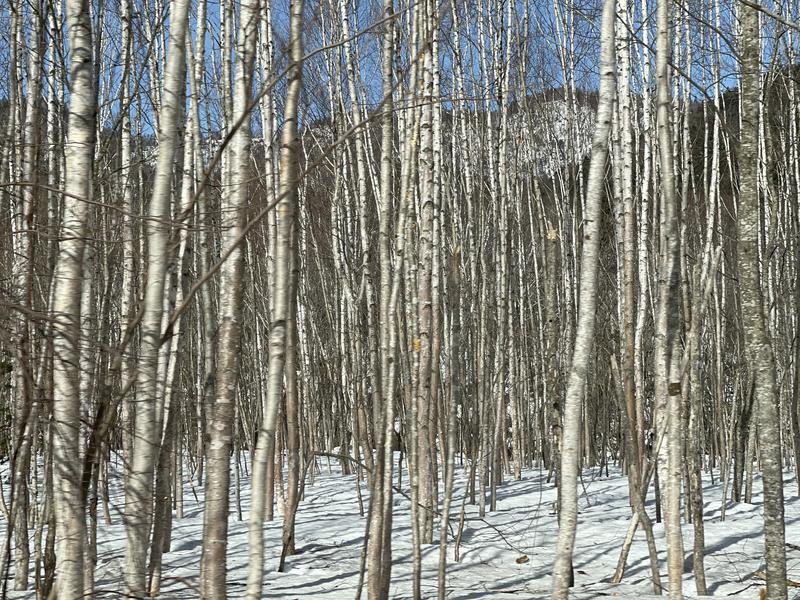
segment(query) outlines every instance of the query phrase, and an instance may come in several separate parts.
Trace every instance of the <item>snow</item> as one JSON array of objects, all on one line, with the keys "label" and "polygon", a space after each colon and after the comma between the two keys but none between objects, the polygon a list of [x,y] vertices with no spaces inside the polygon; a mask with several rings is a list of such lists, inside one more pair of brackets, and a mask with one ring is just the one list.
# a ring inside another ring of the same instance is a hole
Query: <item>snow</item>
[{"label": "snow", "polygon": [[[476,507],[468,505],[458,564],[453,562],[453,542],[448,545],[447,599],[549,598],[554,543],[557,527],[554,511],[555,489],[543,470],[525,470],[521,481],[507,480],[499,490],[498,510],[481,520]],[[359,513],[355,475],[342,476],[335,459],[318,458],[321,471],[307,486],[297,515],[296,538],[298,554],[287,559],[286,573],[277,573],[282,521],[277,509],[275,521],[265,524],[266,552],[264,598],[287,599],[349,599],[355,596],[366,520]],[[610,582],[629,523],[627,479],[612,467],[608,478],[596,468],[584,470],[579,488],[580,512],[574,559],[576,585],[571,597],[585,599],[609,596],[620,598],[653,598],[644,535],[637,531],[622,584],[615,585]],[[755,599],[764,581],[752,578],[755,572],[764,569],[760,480],[754,482],[754,505],[728,503],[725,523],[720,520],[721,484],[707,474],[704,483],[706,558],[706,578],[711,594]],[[199,505],[187,480],[184,494],[185,518],[173,522],[172,550],[164,557],[162,598],[197,598],[202,528],[202,489],[196,489]],[[119,597],[125,537],[121,521],[123,503],[117,470],[112,498],[112,526],[105,526],[101,516],[98,535],[97,597]],[[395,493],[394,512],[392,598],[411,598],[412,550],[408,499]],[[228,556],[228,589],[231,600],[243,596],[247,575],[247,510],[249,503],[249,480],[243,476],[242,487],[243,520],[238,522],[232,493]],[[800,504],[794,477],[785,473],[787,542],[800,540]],[[438,543],[423,548],[423,596],[435,598],[437,587]],[[686,563],[683,588],[688,597],[695,592],[692,573],[692,524],[683,523]],[[458,515],[466,488],[466,467],[457,471],[451,526],[453,533],[458,529]],[[663,525],[654,524],[664,586],[666,582],[666,556]],[[788,578],[800,580],[800,551],[787,547]],[[11,599],[34,598],[33,592],[8,592]],[[366,484],[361,484],[365,512],[369,494]],[[790,598],[800,598],[800,592],[790,587]],[[9,467],[5,464],[1,475],[7,481]],[[0,521],[0,535],[5,535],[6,523]],[[652,492],[647,508],[653,517]],[[403,488],[408,486],[408,476],[404,473]]]}]

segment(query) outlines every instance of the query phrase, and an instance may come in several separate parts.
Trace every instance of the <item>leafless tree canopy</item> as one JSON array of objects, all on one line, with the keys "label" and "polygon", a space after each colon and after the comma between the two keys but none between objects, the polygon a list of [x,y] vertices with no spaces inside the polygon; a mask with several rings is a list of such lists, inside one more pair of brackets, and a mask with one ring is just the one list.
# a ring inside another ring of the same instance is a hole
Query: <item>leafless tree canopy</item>
[{"label": "leafless tree canopy", "polygon": [[[300,550],[295,524],[323,461],[337,460],[363,516],[356,598],[390,599],[400,586],[415,598],[449,598],[467,518],[487,519],[503,508],[503,493],[539,468],[557,497],[550,519],[559,528],[550,548],[552,600],[565,600],[576,583],[580,477],[585,468],[626,477],[630,513],[615,572],[595,576],[621,583],[640,527],[646,544],[648,589],[674,599],[715,590],[706,558],[704,489],[722,490],[718,518],[762,488],[765,599],[787,599],[785,478],[800,481],[800,75],[795,4],[746,0],[318,0],[117,0],[9,0],[0,9],[0,457],[4,524],[0,554],[0,597],[12,589],[61,600],[98,597],[98,532],[115,522],[124,524],[114,591],[132,598],[167,596],[173,524],[187,518],[183,500],[193,494],[203,524],[188,590],[202,599],[263,598],[271,548],[282,572]],[[232,519],[247,522],[246,572],[230,587],[230,529]],[[410,562],[411,580],[398,583],[397,561]],[[437,578],[425,573],[426,554],[437,553]],[[265,535],[267,523],[281,516],[282,536]],[[453,494],[458,477],[466,482],[465,495]]]}]

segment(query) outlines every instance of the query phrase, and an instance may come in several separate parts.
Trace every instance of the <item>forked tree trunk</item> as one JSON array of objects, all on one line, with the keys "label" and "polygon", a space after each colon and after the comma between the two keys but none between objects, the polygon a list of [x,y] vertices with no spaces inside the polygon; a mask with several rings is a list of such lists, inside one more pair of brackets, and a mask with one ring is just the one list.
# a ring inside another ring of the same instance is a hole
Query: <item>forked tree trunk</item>
[{"label": "forked tree trunk", "polygon": [[[621,140],[621,189],[616,191],[622,202],[622,291],[620,298],[623,324],[622,363],[622,379],[627,428],[625,435],[627,467],[631,500],[634,511],[634,517],[643,528],[647,542],[651,574],[655,593],[660,593],[661,587],[659,566],[651,520],[645,509],[646,488],[641,470],[643,450],[639,444],[641,433],[639,429],[636,380],[636,246],[635,207],[633,189],[633,147],[631,117],[631,101],[629,69],[630,63],[629,11],[626,0],[617,0],[620,25],[617,31],[620,71],[619,93]],[[621,580],[625,562],[623,557],[614,578],[617,583]]]}]

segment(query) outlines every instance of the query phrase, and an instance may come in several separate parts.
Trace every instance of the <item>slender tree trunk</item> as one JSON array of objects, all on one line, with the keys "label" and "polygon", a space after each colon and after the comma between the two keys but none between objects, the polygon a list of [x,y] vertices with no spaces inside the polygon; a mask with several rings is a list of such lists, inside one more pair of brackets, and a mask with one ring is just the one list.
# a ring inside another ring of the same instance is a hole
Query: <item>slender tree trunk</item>
[{"label": "slender tree trunk", "polygon": [[296,218],[291,236],[290,249],[290,288],[289,317],[287,321],[286,360],[285,364],[287,444],[287,491],[283,525],[281,563],[278,570],[283,572],[283,564],[286,556],[295,554],[295,524],[300,492],[300,443],[299,420],[300,396],[298,386],[299,353],[297,318],[297,296],[299,281],[299,271],[298,238],[300,231]]},{"label": "slender tree trunk", "polygon": [[142,322],[140,354],[135,405],[134,448],[126,490],[125,516],[127,527],[127,541],[124,570],[126,593],[142,596],[146,590],[146,560],[153,514],[154,469],[161,440],[163,406],[158,396],[158,362],[161,343],[165,280],[167,269],[174,159],[178,144],[178,136],[184,101],[185,55],[185,40],[190,2],[186,0],[172,0],[170,15],[170,45],[164,82],[158,134],[158,157],[147,225],[148,253],[146,284]]},{"label": "slender tree trunk", "polygon": [[445,478],[444,501],[442,512],[439,547],[438,600],[444,600],[446,596],[446,554],[450,512],[452,500],[455,465],[456,421],[458,409],[461,404],[461,358],[459,350],[461,342],[461,329],[458,314],[460,310],[461,267],[460,260],[460,252],[455,248],[451,260],[448,285],[448,290],[450,294],[450,317],[452,321],[450,368],[450,376],[452,384],[451,393],[448,401],[447,424],[446,429],[447,453],[445,461]]},{"label": "slender tree trunk", "polygon": [[[133,67],[132,62],[133,48],[131,16],[132,8],[132,0],[123,0],[120,5],[122,25],[123,69],[120,94],[121,142],[120,154],[121,162],[119,175],[122,188],[122,234],[123,238],[122,259],[122,281],[120,303],[120,339],[124,338],[132,315],[134,303],[134,268],[133,179],[131,155],[131,103],[130,84]],[[132,390],[122,398],[122,449],[124,459],[127,465],[132,461],[133,447],[132,427],[134,418],[133,413]],[[127,389],[134,372],[134,363],[131,352],[122,371],[121,389]],[[126,477],[129,470],[125,469]]]},{"label": "slender tree trunk", "polygon": [[678,222],[671,118],[672,108],[672,51],[671,6],[669,0],[659,0],[657,15],[657,51],[656,55],[658,144],[661,169],[661,221],[659,261],[658,304],[656,320],[655,358],[655,402],[656,428],[658,432],[664,431],[665,446],[657,451],[658,481],[662,485],[668,560],[669,596],[671,600],[682,599],[682,583],[684,556],[681,528],[680,499],[682,464],[681,389],[678,353],[680,313],[678,303],[680,299]]},{"label": "slender tree trunk", "polygon": [[[42,60],[44,49],[44,25],[46,5],[35,1],[31,6],[33,26],[29,34],[26,103],[22,143],[22,178],[26,185],[19,190],[22,200],[15,214],[20,227],[13,241],[19,240],[19,249],[15,254],[14,277],[21,305],[32,311],[35,294],[35,218],[39,196],[37,184],[39,177],[39,161],[38,157]],[[29,530],[29,484],[32,442],[37,435],[39,406],[38,397],[34,389],[34,361],[35,339],[31,335],[33,330],[27,315],[20,314],[18,318],[17,330],[18,380],[16,415],[19,437],[14,440],[16,455],[12,462],[14,469],[14,496],[12,506],[16,552],[14,586],[15,590],[27,590],[30,557]],[[21,2],[17,10],[23,9]]]},{"label": "slender tree trunk", "polygon": [[420,43],[426,46],[422,60],[423,73],[422,91],[424,102],[421,112],[419,170],[420,193],[418,255],[417,288],[417,308],[414,344],[418,361],[417,388],[412,404],[412,412],[415,422],[416,440],[411,440],[416,446],[416,470],[411,474],[412,484],[418,488],[418,523],[421,544],[432,544],[433,528],[432,465],[431,430],[433,423],[432,388],[432,314],[434,310],[432,299],[432,285],[434,213],[438,200],[434,195],[433,96],[433,70],[438,66],[433,64],[433,55],[430,40],[435,34],[437,24],[434,14],[434,1],[424,0],[421,5],[420,24]]},{"label": "slender tree trunk", "polygon": [[386,370],[389,366],[388,332],[394,327],[390,312],[391,274],[390,239],[394,180],[392,154],[394,145],[392,71],[394,48],[393,0],[384,0],[383,16],[386,20],[383,31],[382,80],[384,111],[381,123],[381,144],[379,237],[380,287],[379,321],[380,369],[374,411],[377,448],[376,471],[372,479],[368,555],[368,600],[382,600],[387,598],[391,568],[392,489],[394,415],[394,380],[387,378]]},{"label": "slender tree trunk", "polygon": [[739,289],[746,355],[755,381],[755,408],[757,416],[759,456],[763,477],[765,554],[768,600],[783,600],[787,599],[784,513],[779,402],[777,390],[773,351],[767,330],[764,300],[761,286],[760,271],[766,267],[759,252],[759,147],[760,47],[758,10],[743,3],[740,7],[741,33],[741,124],[739,162],[739,200],[737,220],[737,262]]},{"label": "slender tree trunk", "polygon": [[578,323],[564,409],[564,430],[562,439],[559,520],[559,531],[554,560],[552,600],[566,600],[568,591],[572,577],[572,558],[577,522],[577,487],[579,460],[581,411],[586,385],[586,376],[594,338],[597,277],[605,174],[615,90],[615,49],[614,34],[615,0],[605,0],[601,26],[600,89],[586,199],[586,211],[584,216]]},{"label": "slender tree trunk", "polygon": [[253,501],[249,522],[249,555],[250,561],[247,588],[247,599],[252,600],[261,599],[263,580],[264,542],[263,538],[264,502],[267,458],[274,447],[278,408],[282,395],[286,345],[287,321],[291,313],[290,274],[291,234],[297,202],[299,149],[297,127],[299,97],[302,86],[303,64],[303,0],[291,0],[290,15],[290,59],[289,82],[284,112],[280,172],[280,195],[278,201],[278,232],[273,291],[273,310],[269,344],[269,360],[266,404],[256,450],[256,457],[253,467]]},{"label": "slender tree trunk", "polygon": [[230,192],[222,197],[222,226],[226,249],[236,245],[222,268],[220,286],[220,319],[216,360],[215,399],[209,421],[207,456],[201,585],[202,597],[209,600],[224,600],[226,596],[226,583],[230,474],[230,459],[233,442],[240,360],[239,355],[243,286],[244,252],[239,242],[246,210],[249,201],[250,149],[251,139],[249,110],[259,22],[259,0],[244,0],[241,6],[240,27],[237,48],[237,68],[233,112],[234,128],[230,145],[229,164],[231,180]]}]

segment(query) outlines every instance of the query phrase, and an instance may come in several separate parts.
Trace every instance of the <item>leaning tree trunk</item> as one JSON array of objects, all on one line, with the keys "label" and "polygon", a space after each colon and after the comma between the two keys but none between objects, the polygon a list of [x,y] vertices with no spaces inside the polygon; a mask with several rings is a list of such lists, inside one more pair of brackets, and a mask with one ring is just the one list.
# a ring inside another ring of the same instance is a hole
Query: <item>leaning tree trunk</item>
[{"label": "leaning tree trunk", "polygon": [[567,599],[572,577],[572,559],[577,523],[577,487],[581,429],[581,411],[586,383],[587,370],[594,338],[596,304],[597,272],[601,231],[602,204],[608,145],[615,91],[615,61],[614,32],[615,0],[606,0],[604,4],[601,31],[600,87],[595,131],[592,143],[592,154],[586,193],[578,315],[578,322],[564,408],[564,423],[561,454],[561,476],[559,530],[553,572],[552,600],[563,600]]},{"label": "leaning tree trunk", "polygon": [[69,39],[70,76],[69,127],[65,143],[66,162],[65,187],[61,239],[54,276],[54,353],[53,376],[54,389],[53,410],[53,483],[56,531],[56,590],[59,598],[79,598],[84,596],[84,545],[86,533],[80,466],[80,398],[79,391],[80,317],[86,225],[92,192],[96,102],[92,56],[92,25],[89,0],[66,0],[66,10]]},{"label": "leaning tree trunk", "polygon": [[153,485],[155,463],[162,432],[163,407],[158,400],[158,361],[161,342],[165,279],[169,254],[170,206],[175,155],[177,150],[179,126],[184,104],[185,41],[190,0],[172,0],[170,13],[170,41],[159,120],[158,155],[147,226],[148,260],[146,277],[147,285],[143,308],[140,353],[135,405],[134,441],[132,461],[127,482],[125,511],[127,539],[124,573],[126,592],[134,596],[144,596],[146,589],[146,558],[153,513]]},{"label": "leaning tree trunk", "polygon": [[758,427],[757,433],[763,479],[766,579],[768,600],[783,600],[787,599],[786,568],[780,418],[773,351],[768,335],[759,275],[759,191],[758,187],[759,133],[760,46],[757,10],[748,5],[740,6],[741,32],[741,105],[742,109],[739,158],[739,186],[737,266],[746,355],[755,380],[755,405]]}]

